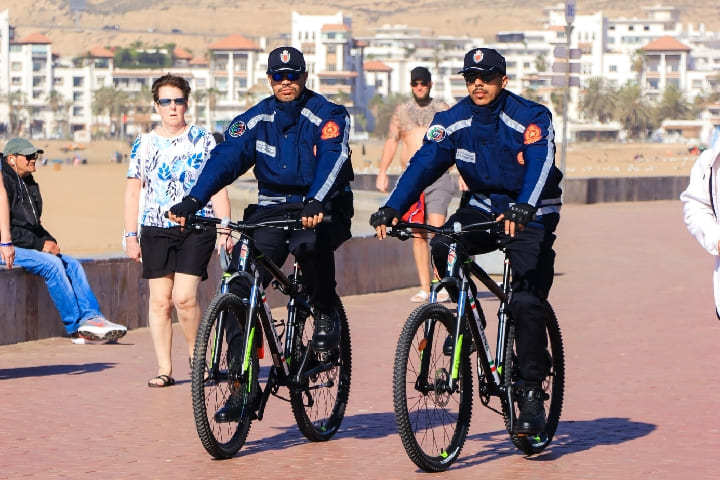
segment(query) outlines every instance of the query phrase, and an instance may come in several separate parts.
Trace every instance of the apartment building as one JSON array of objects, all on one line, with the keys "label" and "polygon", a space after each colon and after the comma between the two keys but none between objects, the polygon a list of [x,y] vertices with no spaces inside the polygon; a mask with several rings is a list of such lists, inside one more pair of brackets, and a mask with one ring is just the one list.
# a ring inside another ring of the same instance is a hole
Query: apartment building
[{"label": "apartment building", "polygon": [[[161,70],[116,68],[113,52],[101,47],[90,47],[86,55],[72,59],[58,57],[52,50],[52,39],[34,32],[17,39],[7,9],[0,14],[0,123],[22,125],[25,133],[39,136],[117,134],[132,135],[145,130],[159,120],[152,110],[149,89],[153,79],[167,71],[186,77],[194,89],[188,119],[212,130],[222,130],[233,117],[270,93],[265,74],[267,52],[281,44],[289,44],[304,51],[309,74],[308,87],[347,107],[355,119],[354,128],[361,131],[374,126],[367,104],[376,95],[409,94],[409,71],[416,66],[426,66],[432,71],[434,84],[433,95],[452,103],[467,95],[463,78],[456,72],[462,68],[463,56],[470,48],[482,46],[498,49],[507,59],[508,89],[535,98],[551,107],[557,120],[564,114],[553,105],[553,96],[564,89],[564,69],[571,69],[568,118],[574,126],[583,122],[578,107],[582,90],[593,77],[602,77],[614,88],[636,81],[650,99],[659,97],[667,85],[678,85],[689,101],[718,89],[720,66],[720,33],[704,31],[703,25],[683,27],[677,7],[656,6],[647,8],[644,18],[608,18],[600,11],[575,17],[568,40],[563,4],[544,8],[545,22],[540,29],[499,32],[490,43],[478,38],[435,36],[421,28],[404,25],[384,25],[376,28],[371,36],[353,37],[351,18],[340,12],[333,15],[305,15],[292,11],[289,34],[277,38],[249,38],[233,34],[207,46],[207,51],[193,56],[179,47],[172,53],[173,66]],[[118,90],[129,94],[121,112],[98,108],[94,97],[101,88]],[[708,129],[720,129],[720,105],[710,107],[701,120]],[[558,47],[568,46],[579,54],[568,59],[557,55]]]}]

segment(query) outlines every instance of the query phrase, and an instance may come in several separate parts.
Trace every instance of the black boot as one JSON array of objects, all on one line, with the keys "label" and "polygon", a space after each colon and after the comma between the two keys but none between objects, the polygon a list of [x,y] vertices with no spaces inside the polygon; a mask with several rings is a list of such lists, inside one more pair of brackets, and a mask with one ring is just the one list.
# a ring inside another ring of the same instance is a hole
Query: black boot
[{"label": "black boot", "polygon": [[312,339],[314,350],[318,352],[326,352],[339,346],[340,340],[340,328],[339,321],[335,313],[329,314],[321,313],[316,316],[315,321],[314,331]]},{"label": "black boot", "polygon": [[542,388],[540,382],[527,382],[523,388],[519,402],[520,415],[518,416],[515,428],[515,433],[522,435],[534,435],[541,432],[545,429],[546,420],[545,415],[544,402],[548,397]]},{"label": "black boot", "polygon": [[236,422],[240,420],[246,407],[245,401],[247,397],[238,391],[239,392],[232,393],[230,397],[222,408],[217,411],[214,417],[215,422],[220,423]]}]

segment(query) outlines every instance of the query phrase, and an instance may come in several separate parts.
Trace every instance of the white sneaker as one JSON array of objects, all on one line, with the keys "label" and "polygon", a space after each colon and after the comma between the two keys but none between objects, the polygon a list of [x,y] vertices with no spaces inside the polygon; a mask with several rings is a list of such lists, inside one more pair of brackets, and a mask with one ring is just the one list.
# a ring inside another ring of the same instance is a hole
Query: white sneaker
[{"label": "white sneaker", "polygon": [[95,344],[102,344],[106,341],[96,341],[86,338],[78,332],[76,332],[70,335],[72,343],[76,345]]},{"label": "white sneaker", "polygon": [[95,317],[87,320],[82,323],[77,332],[79,335],[87,340],[102,341],[116,340],[124,336],[127,332],[127,327],[109,321],[103,317]]}]

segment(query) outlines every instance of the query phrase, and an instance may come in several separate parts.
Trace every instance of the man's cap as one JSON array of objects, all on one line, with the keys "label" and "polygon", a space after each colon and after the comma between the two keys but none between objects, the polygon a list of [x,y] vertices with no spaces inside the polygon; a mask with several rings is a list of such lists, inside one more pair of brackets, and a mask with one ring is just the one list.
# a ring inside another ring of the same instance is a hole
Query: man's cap
[{"label": "man's cap", "polygon": [[42,149],[36,147],[29,141],[23,138],[17,137],[12,139],[7,142],[3,151],[3,155],[7,157],[7,156],[12,154],[29,155],[36,153],[45,153]]},{"label": "man's cap", "polygon": [[421,66],[419,66],[412,69],[410,75],[411,83],[415,83],[417,81],[427,82],[431,82],[431,75],[430,71],[426,68]]},{"label": "man's cap", "polygon": [[282,46],[271,51],[268,57],[268,65],[267,74],[271,74],[276,72],[291,71],[300,73],[304,73],[306,70],[306,66],[303,54],[298,50],[292,47],[286,46]]},{"label": "man's cap", "polygon": [[503,75],[506,75],[506,59],[495,50],[488,48],[475,48],[466,53],[464,60],[464,65],[462,70],[457,73],[463,74],[473,71],[490,71],[494,70]]}]

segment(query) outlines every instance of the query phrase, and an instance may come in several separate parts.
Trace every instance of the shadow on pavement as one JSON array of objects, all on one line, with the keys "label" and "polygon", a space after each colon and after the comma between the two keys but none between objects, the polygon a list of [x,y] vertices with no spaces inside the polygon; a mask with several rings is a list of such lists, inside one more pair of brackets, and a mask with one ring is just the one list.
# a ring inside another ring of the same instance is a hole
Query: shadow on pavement
[{"label": "shadow on pavement", "polygon": [[[362,414],[345,416],[339,431],[333,438],[336,439],[349,437],[367,439],[378,438],[397,434],[394,415],[391,411],[382,413]],[[237,456],[241,456],[270,451],[282,450],[309,442],[298,429],[296,425],[292,424],[284,427],[275,427],[280,432],[272,436],[247,441]],[[250,432],[252,437],[252,426]]]},{"label": "shadow on pavement", "polygon": [[[594,420],[582,421],[561,421],[555,436],[548,448],[539,454],[526,458],[533,461],[550,461],[558,459],[565,455],[588,450],[601,445],[616,445],[640,438],[648,435],[656,429],[656,425],[640,422],[635,422],[625,418],[599,418]],[[476,453],[468,452],[466,444],[463,452],[453,468],[466,468],[481,464],[510,455],[524,455],[511,442],[506,430],[468,436],[468,441],[478,441],[487,444],[484,448]]]},{"label": "shadow on pavement", "polygon": [[102,371],[114,367],[117,363],[111,363],[102,362],[95,363],[72,365],[49,365],[26,367],[0,369],[0,380],[30,377],[39,377],[57,375],[75,375]]}]

